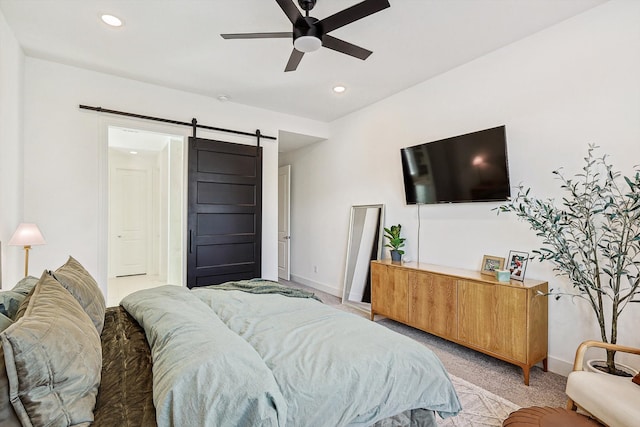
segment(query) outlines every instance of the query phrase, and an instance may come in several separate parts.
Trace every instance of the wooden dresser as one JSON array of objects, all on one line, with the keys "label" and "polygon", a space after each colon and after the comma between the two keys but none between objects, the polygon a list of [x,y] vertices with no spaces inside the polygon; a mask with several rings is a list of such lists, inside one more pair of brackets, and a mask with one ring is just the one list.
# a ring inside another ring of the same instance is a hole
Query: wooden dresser
[{"label": "wooden dresser", "polygon": [[548,292],[548,282],[534,280],[499,282],[494,277],[474,271],[421,263],[393,263],[389,260],[371,262],[371,281],[372,291],[371,320],[376,313],[521,367],[523,371],[524,383],[528,386],[530,368],[538,362],[543,362],[543,370],[547,370],[548,322],[548,297],[539,294]]}]

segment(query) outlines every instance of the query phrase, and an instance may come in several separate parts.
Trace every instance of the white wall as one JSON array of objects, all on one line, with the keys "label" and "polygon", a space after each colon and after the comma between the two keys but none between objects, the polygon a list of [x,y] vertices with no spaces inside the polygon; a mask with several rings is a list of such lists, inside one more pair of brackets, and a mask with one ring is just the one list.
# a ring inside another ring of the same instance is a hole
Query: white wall
[{"label": "white wall", "polygon": [[22,180],[22,106],[24,55],[0,10],[0,166],[0,271],[0,283],[3,289],[12,288],[18,279],[22,277],[24,269],[23,264],[24,250],[20,247],[6,246],[19,223],[29,219],[23,217]]},{"label": "white wall", "polygon": [[[38,223],[47,240],[47,245],[38,247],[33,251],[32,272],[58,268],[70,254],[76,257],[96,278],[102,289],[106,291],[107,227],[106,203],[107,125],[113,124],[184,136],[192,134],[189,127],[155,125],[147,122],[110,117],[78,108],[78,104],[83,104],[190,122],[195,116],[200,124],[249,131],[260,129],[263,134],[277,136],[279,129],[302,133],[326,135],[327,125],[310,120],[230,103],[223,103],[211,98],[161,87],[28,57],[25,63],[24,127],[24,206],[25,216]],[[262,139],[264,154],[263,209],[263,277],[277,279],[277,142]],[[210,137],[255,145],[255,138],[241,137],[230,138],[226,135],[199,132],[199,137]]]},{"label": "white wall", "polygon": [[[402,223],[407,239],[407,257],[416,259],[417,242],[420,238],[420,261],[478,270],[484,253],[506,257],[510,249],[530,251],[541,243],[526,225],[507,215],[496,216],[494,203],[421,206],[421,234],[417,236],[417,207],[405,205],[399,148],[504,124],[507,130],[510,173],[513,186],[521,183],[534,188],[536,195],[553,197],[559,194],[559,185],[550,172],[562,166],[571,174],[579,172],[589,143],[598,143],[619,169],[630,174],[634,165],[640,162],[640,2],[633,0],[614,0],[558,25],[464,65],[332,123],[331,139],[286,155],[286,162],[292,164],[292,275],[295,280],[341,295],[350,205],[385,203],[385,225]],[[595,320],[586,304],[564,298],[558,302],[550,299],[549,320],[550,369],[565,373],[580,341],[589,338],[598,339]],[[623,315],[619,342],[640,347],[640,336],[633,327],[640,319],[640,305],[631,305]],[[549,266],[534,262],[527,267],[526,277],[548,280],[551,287],[567,284],[554,276]]]}]

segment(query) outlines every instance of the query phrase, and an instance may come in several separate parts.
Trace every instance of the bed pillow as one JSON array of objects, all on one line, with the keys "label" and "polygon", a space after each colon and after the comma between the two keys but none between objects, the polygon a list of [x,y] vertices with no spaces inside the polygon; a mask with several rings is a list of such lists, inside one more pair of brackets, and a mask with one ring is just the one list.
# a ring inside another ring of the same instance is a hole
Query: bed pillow
[{"label": "bed pillow", "polygon": [[22,317],[0,334],[9,386],[9,396],[15,412],[23,425],[88,425],[94,420],[93,413],[100,380],[102,360],[100,339],[94,324],[75,298],[58,282],[45,272],[26,302],[27,307]]},{"label": "bed pillow", "polygon": [[102,332],[106,306],[104,297],[95,280],[77,260],[70,256],[67,262],[51,274],[59,282],[74,296],[91,319],[95,326],[99,336]]},{"label": "bed pillow", "polygon": [[[2,332],[14,323],[12,319],[16,317],[19,308],[22,302],[28,297],[25,295],[31,292],[38,280],[38,279],[32,276],[28,276],[20,281],[11,291],[0,292],[0,332]],[[2,346],[0,344],[0,426],[5,427],[22,427],[9,398],[9,382],[7,376]]]},{"label": "bed pillow", "polygon": [[26,296],[21,293],[16,292],[9,290],[11,291],[4,291],[0,292],[0,314],[1,314],[11,319],[14,319],[20,305],[26,297]]},{"label": "bed pillow", "polygon": [[4,353],[0,345],[0,426],[5,427],[22,427],[22,425],[17,417],[9,397],[9,384],[6,372],[4,357]]},{"label": "bed pillow", "polygon": [[20,280],[10,291],[16,292],[22,294],[26,296],[33,288],[39,280],[37,277],[31,276],[27,276]]},{"label": "bed pillow", "polygon": [[12,290],[2,291],[0,293],[0,314],[1,314],[11,319],[14,319],[17,312],[18,308],[27,295],[33,288],[39,279],[32,276],[27,276],[19,281]]},{"label": "bed pillow", "polygon": [[0,313],[0,332],[4,331],[6,329],[14,323],[13,320],[6,316]]}]

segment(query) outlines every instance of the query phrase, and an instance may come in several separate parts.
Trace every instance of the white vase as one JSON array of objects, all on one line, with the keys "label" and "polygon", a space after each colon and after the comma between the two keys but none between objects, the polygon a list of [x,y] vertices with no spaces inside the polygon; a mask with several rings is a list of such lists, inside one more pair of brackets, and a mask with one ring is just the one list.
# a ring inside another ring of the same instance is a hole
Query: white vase
[{"label": "white vase", "polygon": [[[589,359],[586,363],[586,367],[588,371],[604,374],[609,374],[593,366],[596,365],[602,365],[606,366],[606,359]],[[620,370],[624,371],[630,374],[630,378],[638,374],[638,370],[635,369],[627,365],[623,364],[619,362],[615,362],[616,368]]]}]

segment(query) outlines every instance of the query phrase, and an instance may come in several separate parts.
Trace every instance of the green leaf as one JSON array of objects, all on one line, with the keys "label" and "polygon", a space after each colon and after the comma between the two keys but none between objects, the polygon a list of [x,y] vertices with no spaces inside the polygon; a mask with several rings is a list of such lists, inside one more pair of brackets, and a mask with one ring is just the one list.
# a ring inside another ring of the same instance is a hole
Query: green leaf
[{"label": "green leaf", "polygon": [[[586,301],[592,309],[603,336],[612,336],[612,332],[604,330],[605,324],[612,329],[617,328],[617,318],[628,302],[640,302],[640,265],[640,166],[635,167],[632,176],[624,176],[610,164],[607,155],[595,156],[599,146],[589,144],[582,169],[572,177],[565,177],[561,168],[551,172],[559,181],[563,196],[558,204],[552,199],[543,200],[530,195],[531,189],[520,185],[516,196],[508,203],[501,206],[501,212],[513,212],[521,220],[525,221],[542,243],[540,248],[532,250],[533,258],[551,263],[556,274],[567,277],[572,285],[572,291],[555,293],[554,297],[568,296]],[[612,307],[612,301],[619,301],[620,305]]]}]

